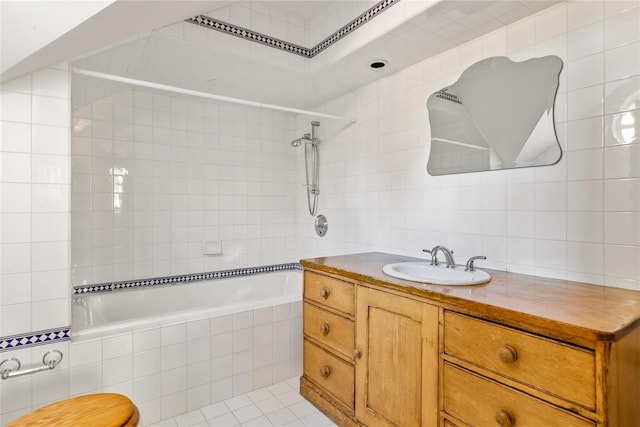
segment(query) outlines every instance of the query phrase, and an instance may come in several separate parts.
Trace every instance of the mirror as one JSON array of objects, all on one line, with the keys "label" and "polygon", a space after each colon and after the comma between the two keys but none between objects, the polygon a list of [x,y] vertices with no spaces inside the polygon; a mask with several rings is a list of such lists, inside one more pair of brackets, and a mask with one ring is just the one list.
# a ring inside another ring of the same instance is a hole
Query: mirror
[{"label": "mirror", "polygon": [[476,63],[466,69],[455,83],[434,93],[428,98],[427,105],[431,130],[431,147],[427,170],[432,175],[451,174],[547,165],[557,163],[562,155],[554,127],[554,102],[559,83],[559,75],[562,68],[562,60],[554,55],[515,63],[506,57],[491,57]]}]

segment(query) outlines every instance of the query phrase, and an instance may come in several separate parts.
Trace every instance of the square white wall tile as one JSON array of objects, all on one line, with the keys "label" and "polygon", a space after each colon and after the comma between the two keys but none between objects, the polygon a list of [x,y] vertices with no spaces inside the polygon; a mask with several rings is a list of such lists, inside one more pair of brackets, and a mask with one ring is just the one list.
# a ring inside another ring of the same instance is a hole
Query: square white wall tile
[{"label": "square white wall tile", "polygon": [[54,98],[43,96],[34,96],[32,98],[32,123],[40,125],[47,125],[63,127],[69,127],[70,115],[70,102],[68,99],[58,98]]},{"label": "square white wall tile", "polygon": [[568,2],[568,29],[569,31],[589,25],[602,20],[604,16],[604,11],[603,2],[595,1],[597,2],[582,2],[577,0]]},{"label": "square white wall tile", "polygon": [[2,113],[1,117],[2,121],[27,123],[31,123],[31,118],[32,104],[31,95],[27,93],[6,92],[3,90],[0,94],[0,105]]},{"label": "square white wall tile", "polygon": [[35,72],[32,76],[32,93],[35,95],[40,95],[57,98],[68,99],[70,95],[69,90],[69,71],[50,68],[46,68]]},{"label": "square white wall tile", "polygon": [[634,99],[628,97],[627,93],[636,93],[640,83],[640,76],[637,75],[605,83],[604,92],[604,110],[605,114],[611,114],[638,109],[638,102]]},{"label": "square white wall tile", "polygon": [[[624,6],[621,13],[609,15],[605,21],[605,49],[610,49],[640,40],[640,10],[636,4],[629,3],[625,9]],[[606,2],[605,6],[613,5],[620,2]]]},{"label": "square white wall tile", "polygon": [[637,53],[640,49],[640,42],[635,42],[630,44],[608,50],[605,53],[605,65],[604,67],[605,81],[611,81],[631,77],[640,74],[640,59]]},{"label": "square white wall tile", "polygon": [[0,164],[3,168],[0,172],[0,178],[3,182],[16,183],[27,183],[31,181],[31,157],[29,154],[23,153],[2,152],[0,155]]},{"label": "square white wall tile", "polygon": [[0,121],[0,134],[1,138],[0,143],[0,151],[13,152],[30,152],[31,148],[31,126],[27,123],[21,123],[5,121]]}]

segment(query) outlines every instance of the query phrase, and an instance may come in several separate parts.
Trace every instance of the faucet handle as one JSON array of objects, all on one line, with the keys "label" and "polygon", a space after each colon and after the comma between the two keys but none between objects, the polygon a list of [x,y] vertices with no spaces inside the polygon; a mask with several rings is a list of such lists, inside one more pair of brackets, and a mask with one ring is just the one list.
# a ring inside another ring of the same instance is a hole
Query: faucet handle
[{"label": "faucet handle", "polygon": [[465,271],[469,271],[473,272],[475,270],[474,263],[475,260],[482,259],[482,260],[486,259],[486,256],[474,256],[470,258],[469,259],[466,264]]},{"label": "faucet handle", "polygon": [[437,252],[439,248],[438,245],[431,250],[427,249],[422,249],[423,252],[431,254],[431,265],[435,265],[435,266],[439,265],[439,263],[437,257]]}]

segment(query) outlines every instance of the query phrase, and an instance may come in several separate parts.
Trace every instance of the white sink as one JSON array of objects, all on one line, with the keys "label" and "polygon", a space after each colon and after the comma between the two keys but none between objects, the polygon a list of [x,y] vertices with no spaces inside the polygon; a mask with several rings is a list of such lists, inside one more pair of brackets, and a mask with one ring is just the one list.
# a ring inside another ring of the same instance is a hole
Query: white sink
[{"label": "white sink", "polygon": [[487,272],[476,269],[473,271],[465,271],[465,266],[457,266],[454,268],[449,268],[443,263],[437,266],[433,266],[428,262],[403,262],[385,265],[382,270],[387,275],[406,280],[431,284],[460,286],[481,284],[490,281],[491,277]]}]

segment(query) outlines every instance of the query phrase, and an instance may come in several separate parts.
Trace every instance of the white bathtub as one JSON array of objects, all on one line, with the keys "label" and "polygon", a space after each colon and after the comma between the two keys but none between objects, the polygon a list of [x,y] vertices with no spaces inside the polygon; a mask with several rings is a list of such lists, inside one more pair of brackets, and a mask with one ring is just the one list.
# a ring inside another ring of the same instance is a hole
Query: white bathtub
[{"label": "white bathtub", "polygon": [[238,277],[202,281],[162,286],[151,286],[128,290],[78,295],[73,297],[72,314],[72,336],[77,339],[115,334],[127,329],[137,329],[149,326],[166,324],[180,320],[220,316],[300,301],[302,297],[302,275],[299,270],[282,271],[256,274]]}]

